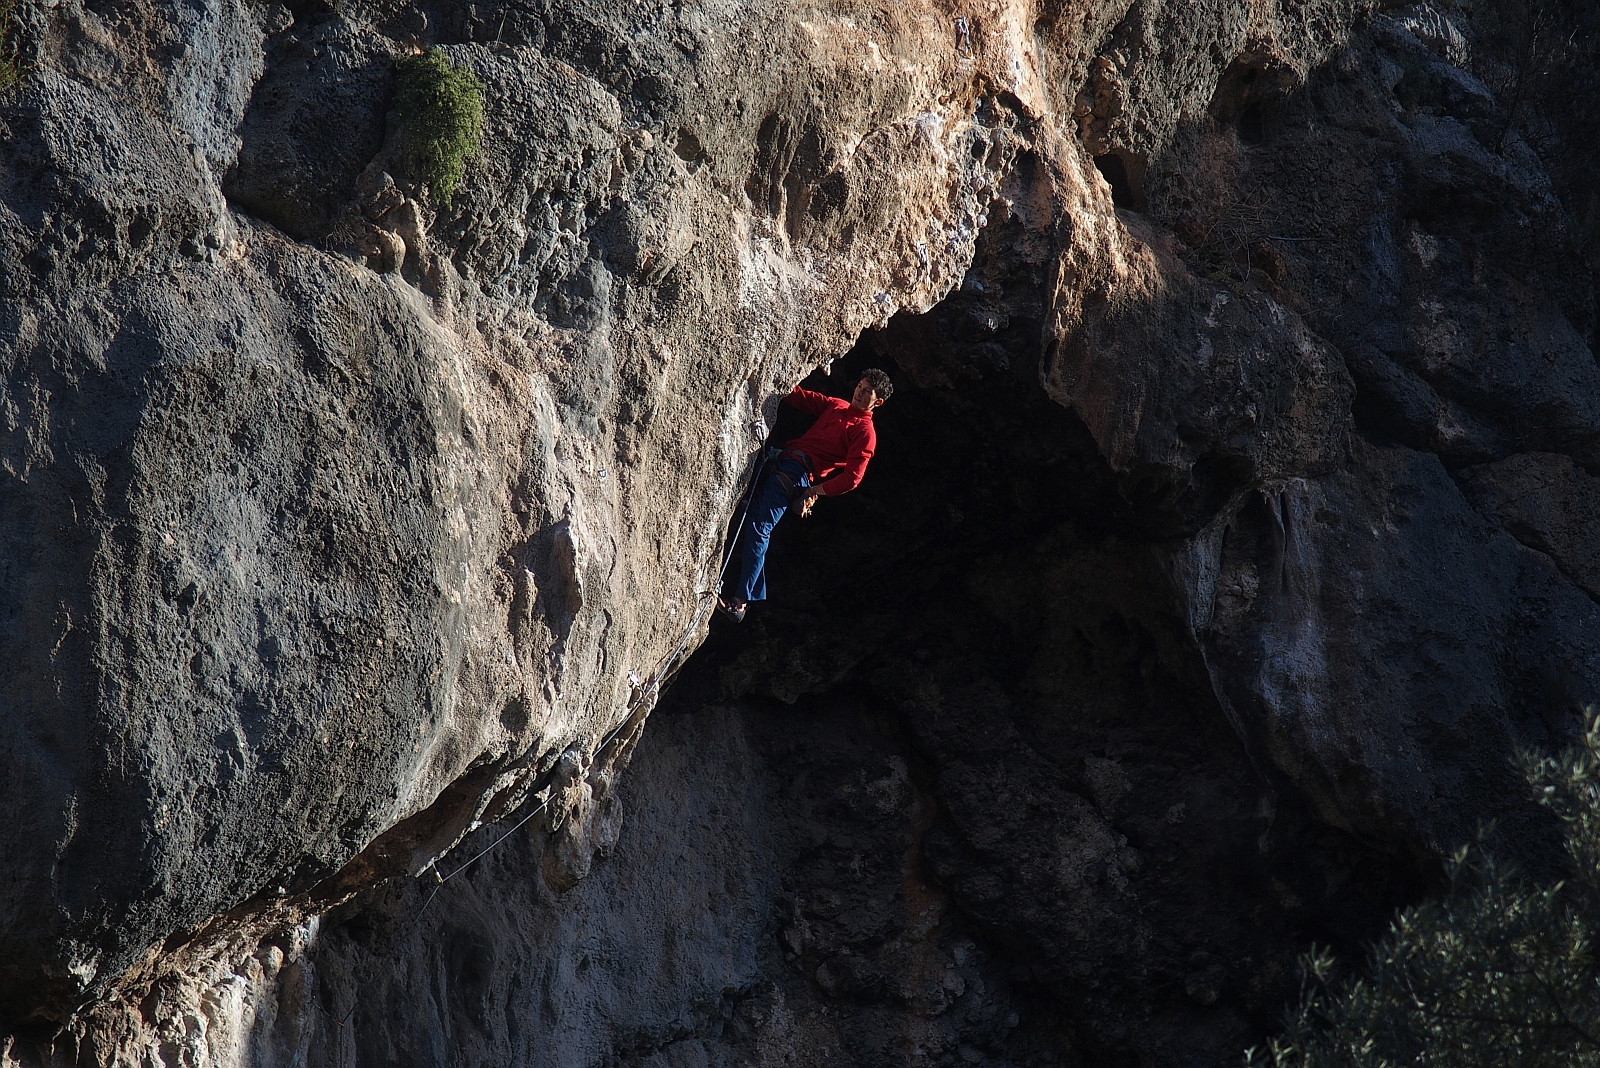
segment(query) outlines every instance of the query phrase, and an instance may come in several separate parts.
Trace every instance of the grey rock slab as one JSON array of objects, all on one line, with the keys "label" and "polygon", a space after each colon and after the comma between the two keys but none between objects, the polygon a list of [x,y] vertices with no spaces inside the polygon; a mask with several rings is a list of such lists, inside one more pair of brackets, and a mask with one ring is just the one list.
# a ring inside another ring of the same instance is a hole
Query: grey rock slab
[{"label": "grey rock slab", "polygon": [[1592,597],[1600,599],[1600,482],[1566,456],[1548,453],[1526,453],[1489,465],[1464,469],[1457,475],[1466,497],[1485,518],[1497,524],[1525,545],[1549,555],[1563,574]]},{"label": "grey rock slab", "polygon": [[1557,747],[1571,737],[1573,709],[1600,696],[1600,606],[1564,579],[1548,559],[1521,546],[1473,511],[1435,457],[1357,444],[1347,470],[1321,479],[1294,480],[1256,494],[1227,523],[1221,538],[1215,613],[1203,641],[1219,690],[1255,751],[1315,801],[1322,818],[1369,836],[1443,851],[1474,836],[1478,820],[1496,819],[1524,834],[1535,821],[1513,757],[1520,746]]},{"label": "grey rock slab", "polygon": [[306,21],[274,36],[257,55],[265,58],[265,70],[255,82],[237,128],[238,147],[224,180],[224,192],[239,207],[266,220],[300,240],[316,243],[325,241],[356,192],[356,178],[383,147],[392,80],[392,44],[367,30],[352,26],[336,15],[315,23],[309,12]]},{"label": "grey rock slab", "polygon": [[[14,679],[6,694],[7,744],[17,763],[58,770],[16,784],[18,806],[66,822],[43,852],[9,827],[6,846],[24,892],[13,932],[100,929],[93,953],[110,976],[151,943],[278,884],[300,891],[333,871],[412,805],[458,774],[459,731],[440,677],[460,671],[459,608],[463,567],[475,555],[473,527],[451,517],[486,509],[485,482],[455,461],[465,413],[444,359],[451,345],[419,320],[406,293],[290,249],[263,232],[252,255],[223,270],[196,266],[165,279],[131,279],[108,296],[122,321],[75,365],[51,359],[50,328],[17,350],[11,385],[54,396],[36,461],[8,463],[7,541],[37,537],[43,523],[65,559],[17,549],[5,574]],[[30,610],[47,588],[51,617],[31,626]]]},{"label": "grey rock slab", "polygon": [[[861,75],[867,43],[854,23],[800,24],[785,4],[659,14],[591,4],[517,20],[508,39],[435,11],[150,4],[101,9],[62,3],[27,23],[32,69],[0,109],[16,151],[3,159],[4,478],[7,745],[13,806],[30,814],[4,838],[19,874],[7,887],[5,1019],[49,1028],[122,980],[143,990],[168,968],[194,977],[273,924],[293,924],[371,881],[423,868],[482,816],[529,794],[562,751],[594,749],[639,704],[628,676],[655,682],[700,635],[721,541],[766,402],[886,314],[869,294],[925,305],[958,282],[971,242],[936,240],[952,205],[976,211],[974,141],[975,84],[946,46],[946,27],[896,14],[876,38],[883,78]],[[386,59],[434,42],[488,84],[488,136],[454,207],[410,210],[383,277],[319,246],[386,143]],[[777,220],[744,190],[766,121],[827,141],[769,161],[768,178],[817,209]],[[612,837],[602,796],[615,752],[544,828],[581,852]],[[846,162],[859,197],[835,211],[814,190]],[[755,57],[776,55],[761,79],[743,80]]]}]

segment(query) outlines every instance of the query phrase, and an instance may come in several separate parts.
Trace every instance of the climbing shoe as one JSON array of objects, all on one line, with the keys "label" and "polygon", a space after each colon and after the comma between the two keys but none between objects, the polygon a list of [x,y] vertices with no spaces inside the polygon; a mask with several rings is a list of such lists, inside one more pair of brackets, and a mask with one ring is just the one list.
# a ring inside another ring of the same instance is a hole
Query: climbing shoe
[{"label": "climbing shoe", "polygon": [[742,622],[745,617],[748,605],[744,602],[730,602],[719,597],[717,607],[718,612],[737,622]]}]

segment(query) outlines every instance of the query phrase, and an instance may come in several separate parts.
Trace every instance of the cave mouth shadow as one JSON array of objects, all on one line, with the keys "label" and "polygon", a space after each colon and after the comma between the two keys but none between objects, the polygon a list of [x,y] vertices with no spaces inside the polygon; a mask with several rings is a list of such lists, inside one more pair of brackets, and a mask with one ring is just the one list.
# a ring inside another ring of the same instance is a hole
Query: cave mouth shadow
[{"label": "cave mouth shadow", "polygon": [[[801,383],[803,388],[848,400],[861,371],[874,366],[887,372],[896,387],[892,396],[874,415],[878,447],[861,485],[847,496],[819,499],[813,517],[802,521],[792,513],[776,528],[770,564],[774,599],[816,597],[848,572],[846,583],[874,582],[904,566],[924,566],[910,559],[931,549],[939,560],[1023,543],[1070,520],[1105,530],[1132,524],[1133,514],[1116,493],[1116,478],[1101,461],[1091,435],[1074,414],[1049,400],[1037,383],[1034,360],[1017,375],[1005,363],[955,381],[924,368],[907,369],[928,318],[901,315],[884,330],[866,336],[828,372],[816,371]],[[783,403],[768,443],[777,447],[806,431],[814,420]]]},{"label": "cave mouth shadow", "polygon": [[[1294,959],[1314,941],[1350,955],[1383,930],[1395,906],[1430,891],[1438,873],[1381,851],[1317,820],[1296,796],[1271,795],[1218,705],[1203,661],[1158,558],[1179,531],[1129,501],[1081,419],[1046,396],[1039,379],[1042,299],[1026,280],[990,264],[926,314],[899,314],[803,386],[846,399],[863,368],[880,367],[895,381],[894,396],[874,415],[879,446],[861,485],[850,494],[821,500],[809,520],[787,515],[774,532],[768,559],[769,601],[755,603],[742,626],[720,619],[661,704],[666,716],[733,702],[762,726],[749,732],[763,747],[788,734],[807,752],[843,745],[818,724],[879,721],[939,814],[926,831],[925,875],[952,893],[965,922],[1029,976],[1035,992],[1085,1029],[1078,1043],[1110,1053],[1120,1046],[1088,1022],[1097,1011],[1049,947],[1087,943],[1095,974],[1134,1012],[1154,1013],[1173,1029],[1214,1027],[1217,1042],[1256,1041],[1275,1032],[1283,1005],[1293,998]],[[1140,871],[1098,877],[1126,881],[1146,916],[1132,920],[1108,895],[1100,932],[1079,930],[1058,911],[1071,894],[982,842],[998,835],[1049,842],[1069,833],[1060,822],[1071,806],[1086,806],[1145,860]],[[966,794],[974,777],[1011,780],[1022,816]],[[810,421],[784,405],[768,444],[791,441]],[[872,815],[840,811],[829,831],[860,839]],[[1270,962],[1273,978],[1239,975],[1238,960]],[[1000,907],[961,889],[979,883],[998,888]],[[1217,986],[1228,993],[1198,1006],[1189,990]]]}]

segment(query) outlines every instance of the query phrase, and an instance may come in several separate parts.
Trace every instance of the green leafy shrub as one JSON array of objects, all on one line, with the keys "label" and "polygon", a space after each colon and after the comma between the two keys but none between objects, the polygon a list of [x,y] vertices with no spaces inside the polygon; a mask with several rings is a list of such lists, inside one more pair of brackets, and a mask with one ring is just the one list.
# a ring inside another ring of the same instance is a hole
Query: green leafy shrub
[{"label": "green leafy shrub", "polygon": [[403,126],[400,148],[402,166],[426,183],[436,204],[448,207],[463,177],[465,161],[479,150],[483,126],[483,85],[471,71],[454,67],[437,48],[421,54],[405,57],[396,64],[394,104]]},{"label": "green leafy shrub", "polygon": [[1558,1068],[1600,1065],[1600,962],[1595,954],[1600,927],[1600,718],[1593,719],[1582,744],[1555,757],[1523,754],[1522,767],[1538,798],[1563,824],[1573,877],[1549,887],[1531,886],[1493,861],[1480,844],[1462,849],[1450,861],[1450,887],[1442,899],[1403,910],[1371,953],[1363,976],[1339,978],[1329,953],[1314,950],[1304,963],[1308,984],[1282,1038],[1245,1055],[1246,1064],[1288,1068],[1446,1068]]}]

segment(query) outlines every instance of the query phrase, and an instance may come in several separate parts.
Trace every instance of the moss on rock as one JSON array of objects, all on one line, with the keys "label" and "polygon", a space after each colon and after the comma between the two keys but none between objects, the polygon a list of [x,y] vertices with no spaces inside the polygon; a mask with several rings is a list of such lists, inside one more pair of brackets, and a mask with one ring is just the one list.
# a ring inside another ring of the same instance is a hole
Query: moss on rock
[{"label": "moss on rock", "polygon": [[21,68],[15,31],[17,27],[16,6],[17,0],[0,0],[0,94],[4,94],[16,85],[21,79]]},{"label": "moss on rock", "polygon": [[483,85],[471,71],[453,66],[440,50],[431,49],[424,53],[404,58],[396,63],[394,103],[403,125],[400,147],[402,166],[426,183],[436,204],[448,207],[463,177],[465,160],[478,151],[483,129]]}]

